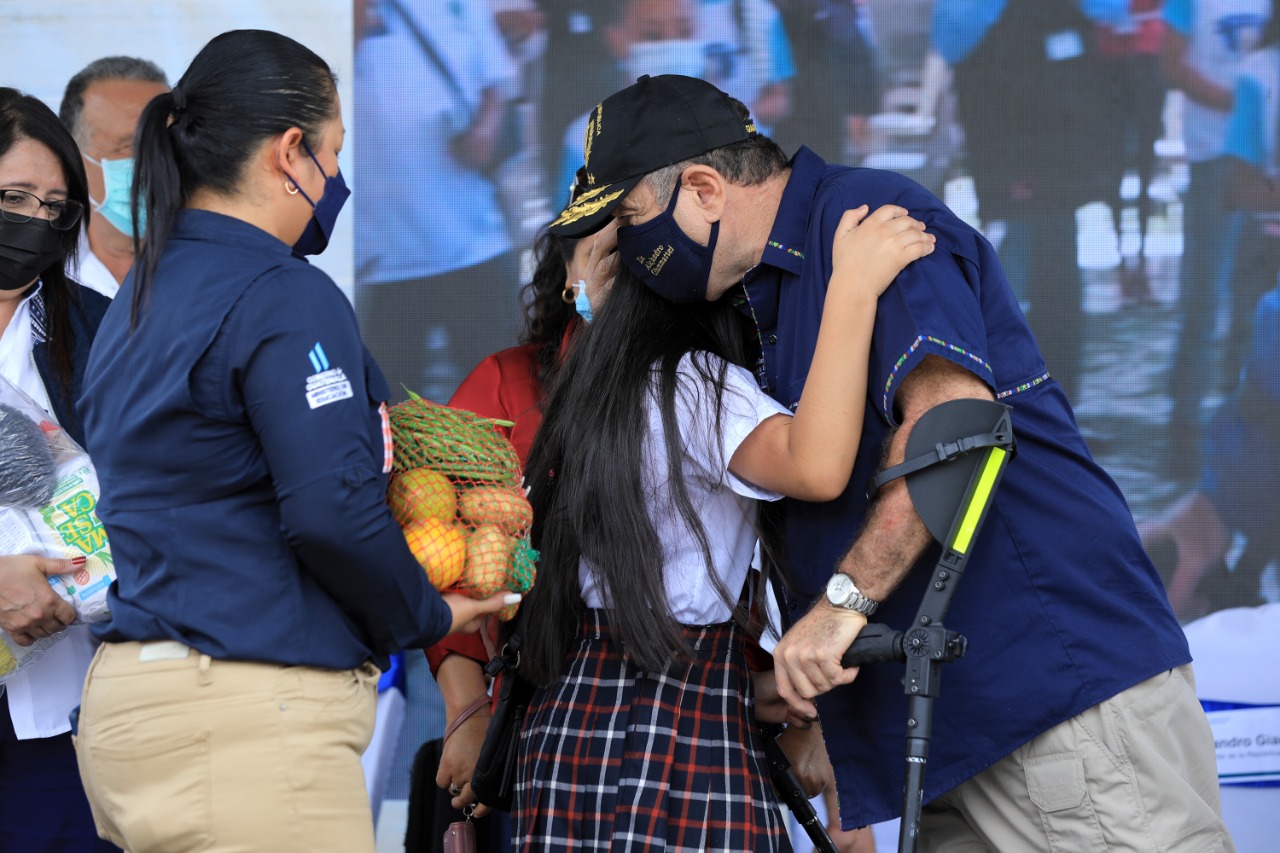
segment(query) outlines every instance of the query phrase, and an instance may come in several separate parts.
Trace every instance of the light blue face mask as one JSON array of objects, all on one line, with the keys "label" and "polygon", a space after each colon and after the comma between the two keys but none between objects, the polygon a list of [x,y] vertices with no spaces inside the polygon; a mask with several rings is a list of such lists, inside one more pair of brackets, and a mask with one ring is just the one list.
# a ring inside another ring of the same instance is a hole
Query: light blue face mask
[{"label": "light blue face mask", "polygon": [[591,323],[593,319],[592,307],[585,291],[585,280],[580,280],[572,286],[576,289],[576,294],[574,302],[575,309],[586,323]]},{"label": "light blue face mask", "polygon": [[[134,163],[133,158],[107,159],[97,160],[87,154],[83,154],[86,160],[101,167],[105,191],[104,199],[100,202],[90,197],[95,212],[100,214],[115,228],[127,236],[134,236],[130,205],[130,195],[133,181]],[[145,232],[145,211],[139,210],[140,226]]]}]

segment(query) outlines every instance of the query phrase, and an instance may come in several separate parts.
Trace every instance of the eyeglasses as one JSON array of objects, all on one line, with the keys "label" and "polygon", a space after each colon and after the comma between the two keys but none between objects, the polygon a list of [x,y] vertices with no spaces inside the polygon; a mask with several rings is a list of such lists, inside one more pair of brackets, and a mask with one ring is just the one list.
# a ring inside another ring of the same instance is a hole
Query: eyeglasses
[{"label": "eyeglasses", "polygon": [[27,222],[38,216],[48,221],[54,229],[65,231],[71,229],[79,222],[83,212],[83,205],[73,199],[52,200],[46,201],[28,192],[12,189],[2,189],[0,193],[0,217],[10,222],[21,223]]}]

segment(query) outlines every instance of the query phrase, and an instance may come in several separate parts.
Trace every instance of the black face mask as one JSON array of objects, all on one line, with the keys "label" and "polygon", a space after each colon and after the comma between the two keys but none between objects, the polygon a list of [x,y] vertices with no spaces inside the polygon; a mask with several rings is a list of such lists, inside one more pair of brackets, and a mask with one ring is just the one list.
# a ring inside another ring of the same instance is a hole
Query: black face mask
[{"label": "black face mask", "polygon": [[62,243],[61,234],[45,220],[35,219],[25,222],[13,222],[0,218],[0,290],[11,291],[20,289],[30,284],[45,270],[60,263],[65,257],[66,251]]}]

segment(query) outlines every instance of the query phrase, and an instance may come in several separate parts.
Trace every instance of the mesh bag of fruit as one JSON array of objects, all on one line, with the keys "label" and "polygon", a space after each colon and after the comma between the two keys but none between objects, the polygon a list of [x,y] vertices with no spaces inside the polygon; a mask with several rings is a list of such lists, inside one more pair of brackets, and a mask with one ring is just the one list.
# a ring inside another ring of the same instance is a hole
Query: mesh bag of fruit
[{"label": "mesh bag of fruit", "polygon": [[[388,501],[410,547],[436,589],[456,591],[480,599],[505,591],[524,594],[533,584],[537,554],[527,543],[533,511],[522,489],[519,460],[509,440],[497,430],[501,423],[411,395],[411,399],[388,409],[394,454]],[[498,616],[505,621],[515,616],[516,606],[508,606]]]}]

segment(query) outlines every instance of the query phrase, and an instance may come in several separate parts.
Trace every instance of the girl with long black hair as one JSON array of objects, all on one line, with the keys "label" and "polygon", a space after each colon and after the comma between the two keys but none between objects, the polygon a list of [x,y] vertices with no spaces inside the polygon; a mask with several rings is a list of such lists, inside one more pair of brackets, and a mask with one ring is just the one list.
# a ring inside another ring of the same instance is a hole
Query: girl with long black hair
[{"label": "girl with long black hair", "polygon": [[299,256],[323,251],[348,191],[336,164],[344,133],[333,72],[319,56],[286,36],[260,30],[222,33],[202,49],[172,91],[156,96],[142,113],[135,146],[134,220],[148,223],[135,265],[95,340],[80,408],[103,491],[99,515],[110,536],[118,577],[110,593],[111,618],[96,632],[103,641],[86,681],[77,747],[80,768],[101,833],[132,852],[314,850],[373,852],[373,826],[360,760],[374,727],[378,665],[400,648],[425,646],[502,606],[502,595],[481,603],[433,591],[384,501],[391,456],[384,378],[362,343],[352,307],[333,281]]},{"label": "girl with long black hair", "polygon": [[885,207],[868,216],[864,207],[846,214],[837,233],[820,337],[805,391],[794,417],[759,389],[749,370],[743,315],[726,301],[675,306],[651,292],[623,266],[593,324],[578,338],[551,392],[526,470],[535,516],[534,542],[541,552],[538,579],[523,608],[520,673],[538,685],[521,742],[515,806],[517,842],[526,850],[789,849],[754,734],[752,688],[742,648],[750,626],[743,600],[756,530],[756,500],[790,496],[808,500],[830,500],[843,490],[851,473],[865,404],[868,353],[877,297],[908,262],[932,250],[932,237],[901,208]]},{"label": "girl with long black hair", "polygon": [[[541,422],[544,388],[551,386],[572,341],[591,319],[593,303],[601,305],[617,266],[615,228],[580,239],[561,236],[544,230],[534,242],[534,271],[522,294],[528,307],[520,346],[504,349],[487,357],[465,378],[449,401],[449,405],[512,424],[503,428],[523,465]],[[447,724],[434,777],[438,787],[447,791],[456,810],[471,806],[475,817],[484,817],[490,808],[477,803],[469,785],[489,721],[488,680],[482,669],[497,651],[488,629],[469,634],[453,634],[424,651],[444,701]],[[494,832],[492,824],[477,824],[478,845]]]}]

